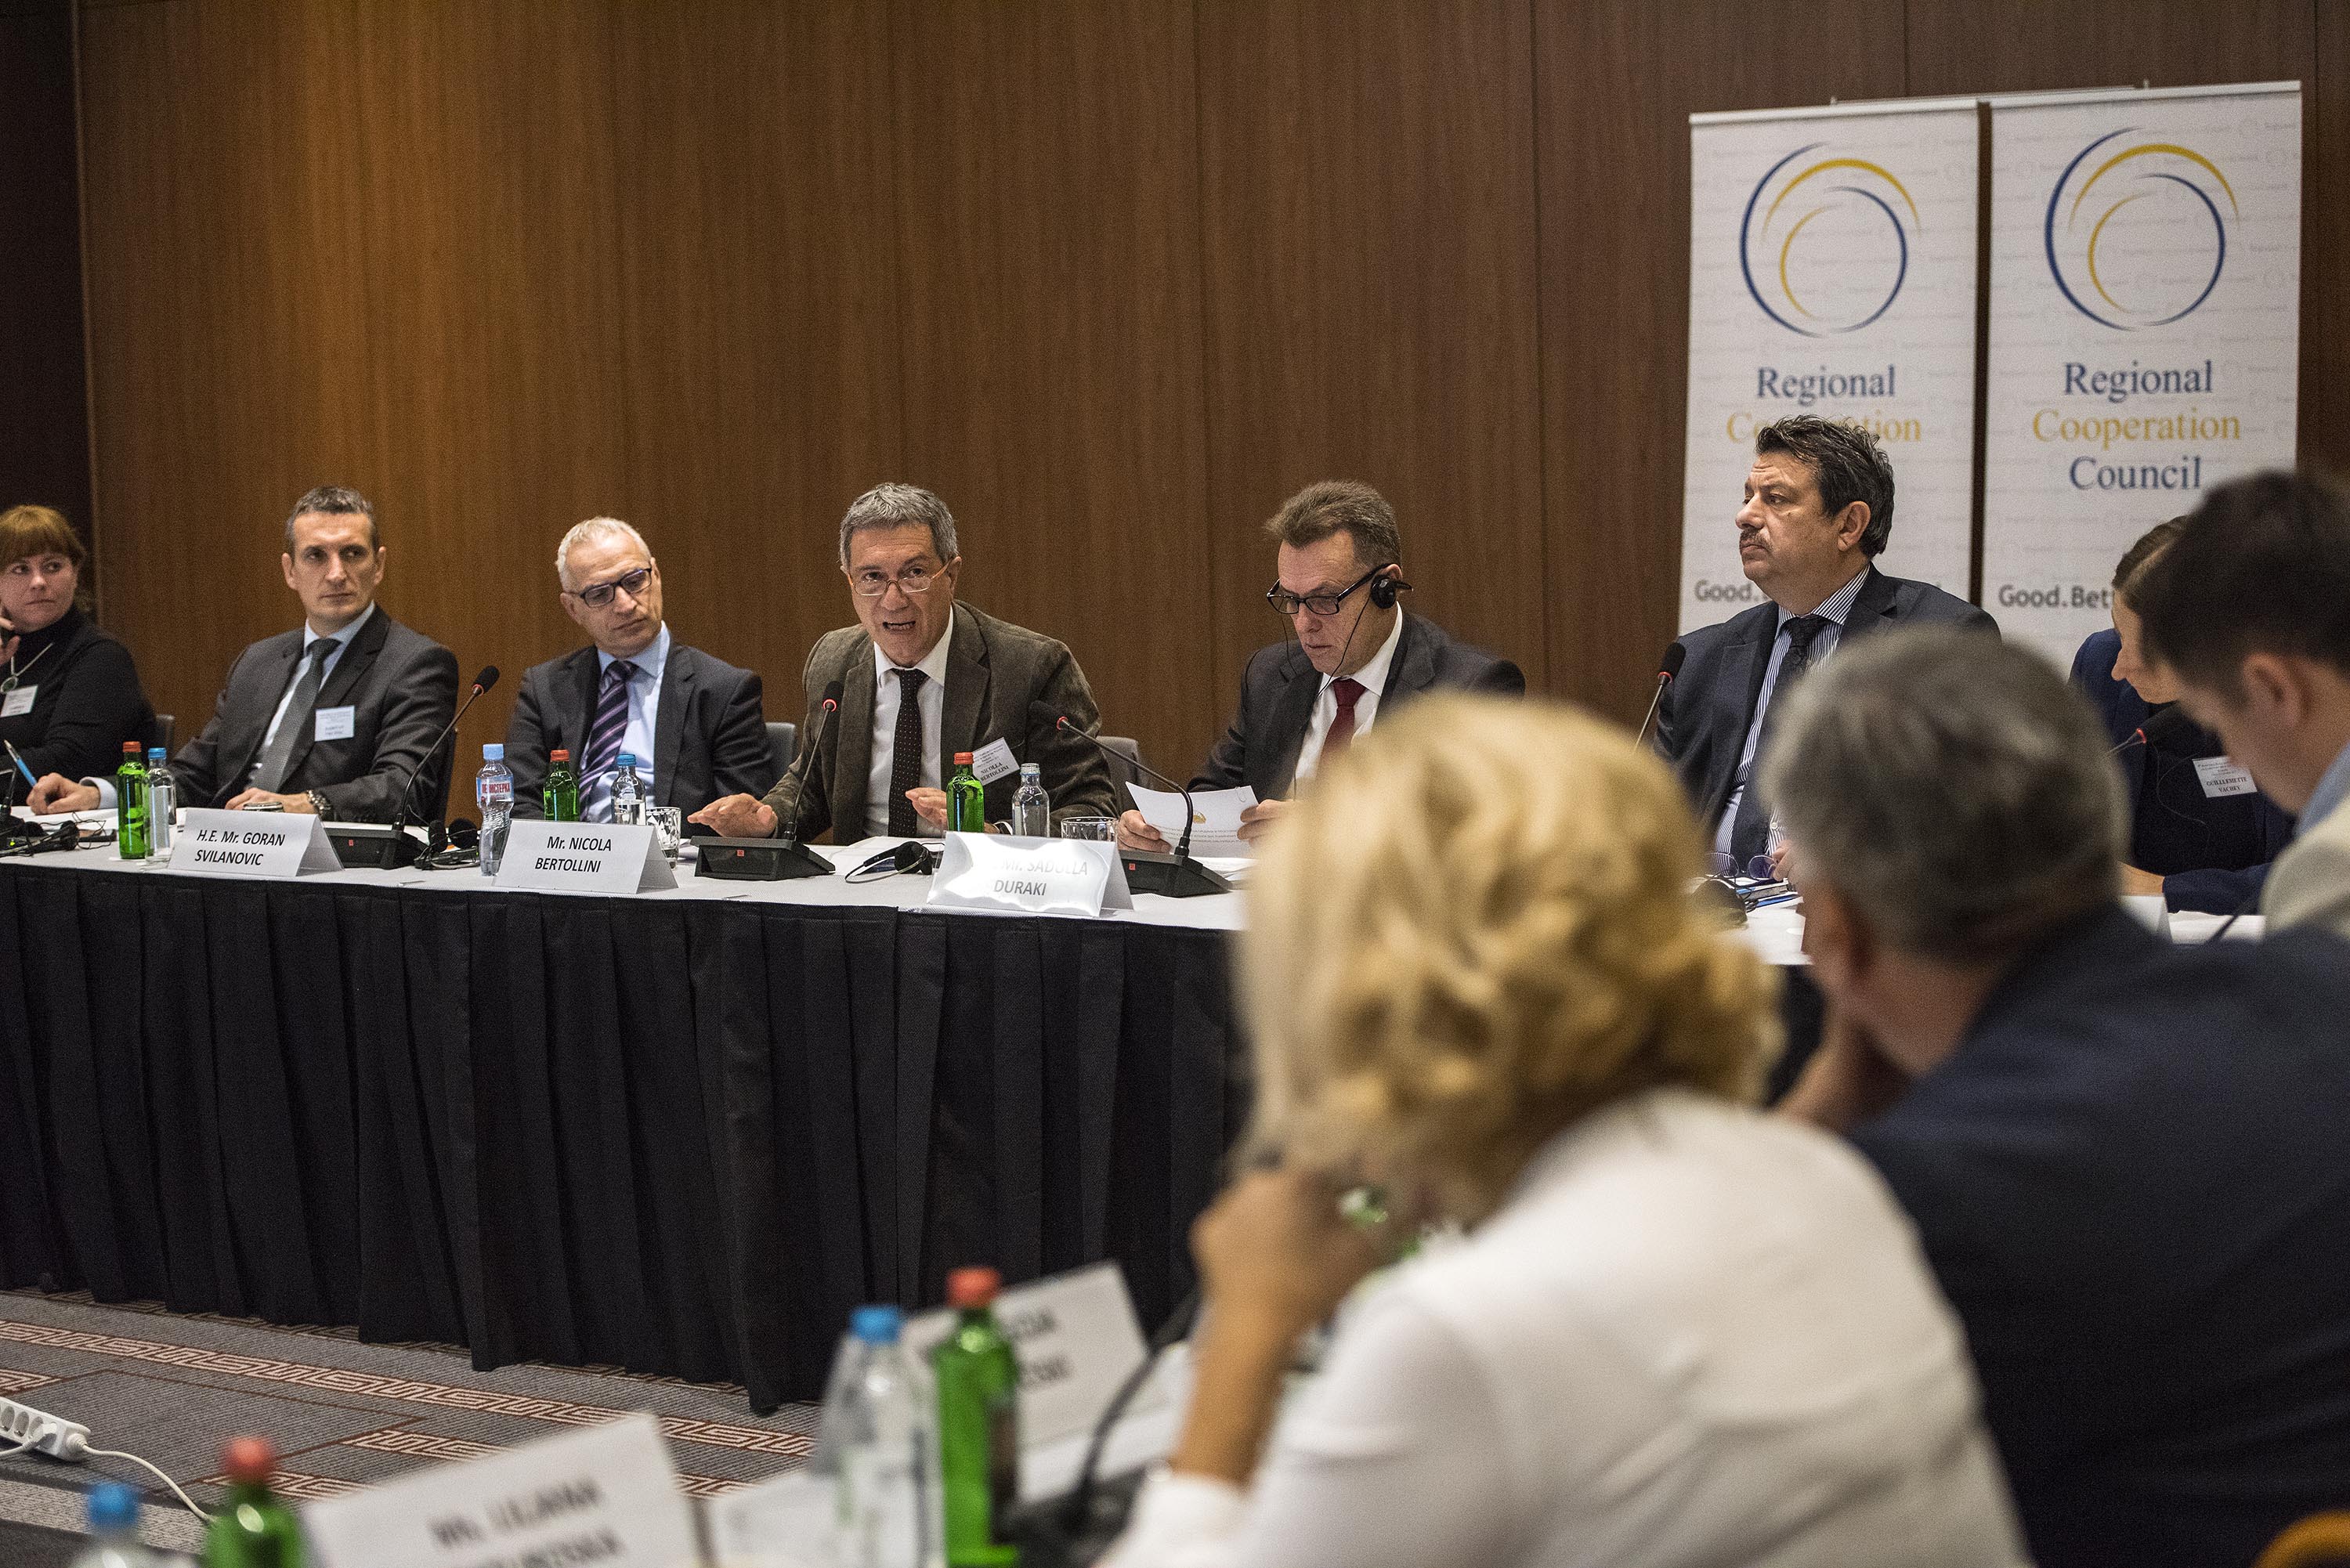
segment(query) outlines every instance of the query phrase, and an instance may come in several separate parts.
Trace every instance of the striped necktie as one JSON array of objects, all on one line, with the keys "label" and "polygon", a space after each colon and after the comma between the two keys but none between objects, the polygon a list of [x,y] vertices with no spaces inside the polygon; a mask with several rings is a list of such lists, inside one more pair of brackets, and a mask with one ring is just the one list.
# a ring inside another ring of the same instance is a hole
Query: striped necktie
[{"label": "striped necktie", "polygon": [[592,794],[599,803],[607,819],[610,794],[609,774],[614,768],[628,725],[629,684],[639,670],[629,659],[615,660],[604,672],[595,711],[582,752],[581,774],[583,817],[590,815],[586,808]]}]

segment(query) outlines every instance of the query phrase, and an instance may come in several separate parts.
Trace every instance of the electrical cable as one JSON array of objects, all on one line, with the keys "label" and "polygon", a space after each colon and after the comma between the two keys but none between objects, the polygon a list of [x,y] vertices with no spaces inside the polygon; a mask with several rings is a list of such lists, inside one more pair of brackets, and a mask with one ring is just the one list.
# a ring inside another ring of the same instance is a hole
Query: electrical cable
[{"label": "electrical cable", "polygon": [[127,1459],[142,1466],[162,1480],[192,1512],[209,1522],[215,1517],[195,1503],[172,1478],[151,1462],[136,1455],[123,1451],[88,1448],[83,1450],[84,1457],[105,1457]]}]

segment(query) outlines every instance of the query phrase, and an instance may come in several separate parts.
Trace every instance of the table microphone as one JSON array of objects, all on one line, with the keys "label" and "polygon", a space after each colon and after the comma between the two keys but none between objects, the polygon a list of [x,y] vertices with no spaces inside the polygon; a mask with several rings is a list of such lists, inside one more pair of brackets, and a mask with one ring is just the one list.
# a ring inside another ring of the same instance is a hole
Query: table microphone
[{"label": "table microphone", "polygon": [[1678,676],[1686,659],[1687,649],[1680,640],[1677,639],[1669,645],[1662,658],[1652,699],[1636,737],[1636,744],[1644,743],[1659,708],[1664,691]]},{"label": "table microphone", "polygon": [[2147,722],[2109,751],[2109,756],[2116,755],[2134,745],[2152,746],[2157,742],[2192,727],[2193,721],[2180,709],[2172,705],[2150,716]]},{"label": "table microphone", "polygon": [[[404,842],[410,803],[421,771],[451,735],[473,701],[496,684],[500,674],[496,666],[484,666],[477,675],[464,701],[461,703],[434,742],[411,767],[409,777],[390,822],[391,830],[399,841]],[[408,861],[395,860],[400,865]]]},{"label": "table microphone", "polygon": [[795,781],[790,819],[779,825],[781,843],[775,846],[774,862],[768,868],[776,879],[833,875],[835,867],[828,859],[800,843],[800,795],[807,774],[826,735],[831,719],[839,707],[845,689],[843,680],[834,680],[825,689],[818,703],[816,723],[809,743],[800,753],[785,775]]},{"label": "table microphone", "polygon": [[1233,891],[1232,883],[1190,857],[1194,815],[1191,790],[1139,760],[1117,752],[1048,703],[1037,700],[1029,707],[1032,722],[1045,722],[1056,731],[1087,742],[1117,765],[1130,765],[1183,796],[1185,825],[1170,860],[1120,849],[1130,889],[1180,898]]}]

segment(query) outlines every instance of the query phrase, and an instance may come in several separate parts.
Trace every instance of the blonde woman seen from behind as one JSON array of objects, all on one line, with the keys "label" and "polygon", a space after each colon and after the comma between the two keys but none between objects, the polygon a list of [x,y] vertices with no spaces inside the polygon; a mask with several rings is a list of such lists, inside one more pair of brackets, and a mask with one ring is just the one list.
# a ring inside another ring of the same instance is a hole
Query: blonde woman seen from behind
[{"label": "blonde woman seen from behind", "polygon": [[[1708,926],[1686,896],[1700,863],[1698,834],[1666,769],[1615,730],[1568,711],[1472,697],[1430,697],[1336,761],[1273,836],[1257,870],[1240,965],[1259,1070],[1256,1146],[1282,1161],[1238,1181],[1193,1231],[1206,1294],[1193,1400],[1170,1464],[1149,1482],[1114,1561],[1122,1568],[1499,1568],[1503,1565],[1837,1564],[1898,1560],[1913,1568],[1974,1568],[2022,1561],[1960,1334],[1885,1189],[1843,1145],[1746,1106],[1775,1035],[1768,971]],[[1470,1229],[1365,1293],[1314,1382],[1274,1418],[1293,1347],[1376,1265],[1378,1241],[1336,1218],[1336,1193],[1366,1179]]]}]

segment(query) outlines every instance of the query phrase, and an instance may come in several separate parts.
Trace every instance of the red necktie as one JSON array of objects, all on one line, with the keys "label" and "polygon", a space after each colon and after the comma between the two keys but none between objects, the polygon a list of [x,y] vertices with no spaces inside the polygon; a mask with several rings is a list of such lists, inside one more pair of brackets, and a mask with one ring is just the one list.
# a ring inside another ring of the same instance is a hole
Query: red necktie
[{"label": "red necktie", "polygon": [[1352,678],[1340,678],[1333,682],[1330,690],[1336,701],[1336,711],[1324,742],[1321,755],[1325,761],[1343,752],[1350,742],[1356,730],[1356,704],[1366,689]]}]

